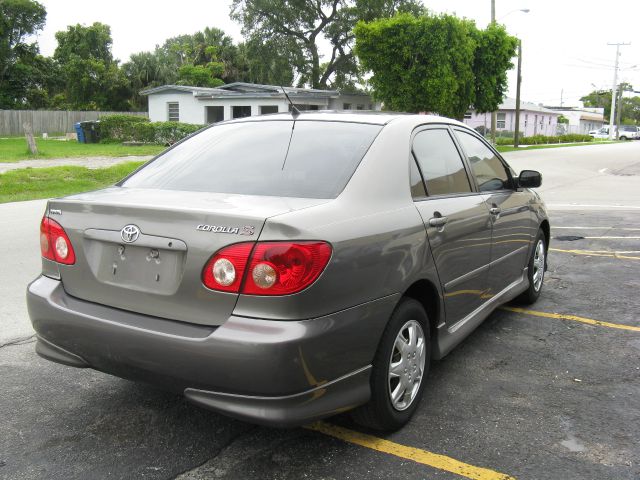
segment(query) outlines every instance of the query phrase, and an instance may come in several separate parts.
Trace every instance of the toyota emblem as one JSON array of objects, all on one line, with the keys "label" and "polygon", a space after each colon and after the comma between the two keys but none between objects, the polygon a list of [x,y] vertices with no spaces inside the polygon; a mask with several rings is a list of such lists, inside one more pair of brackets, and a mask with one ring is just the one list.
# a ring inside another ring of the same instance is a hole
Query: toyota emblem
[{"label": "toyota emblem", "polygon": [[140,229],[136,225],[130,224],[122,228],[121,233],[121,237],[123,241],[127,243],[131,243],[135,242],[138,238],[140,234]]}]

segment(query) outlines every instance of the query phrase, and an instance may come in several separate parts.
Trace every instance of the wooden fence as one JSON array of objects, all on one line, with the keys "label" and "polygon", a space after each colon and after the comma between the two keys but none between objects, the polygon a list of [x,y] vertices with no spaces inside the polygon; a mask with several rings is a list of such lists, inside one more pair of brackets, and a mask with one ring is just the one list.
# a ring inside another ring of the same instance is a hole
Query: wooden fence
[{"label": "wooden fence", "polygon": [[147,112],[115,112],[93,111],[58,111],[36,110],[0,110],[0,136],[5,136],[20,135],[24,134],[24,130],[23,126],[24,122],[29,122],[32,126],[33,132],[38,135],[43,133],[54,134],[62,134],[70,132],[74,132],[74,124],[78,122],[89,120],[96,120],[105,115],[122,114],[148,116]]}]

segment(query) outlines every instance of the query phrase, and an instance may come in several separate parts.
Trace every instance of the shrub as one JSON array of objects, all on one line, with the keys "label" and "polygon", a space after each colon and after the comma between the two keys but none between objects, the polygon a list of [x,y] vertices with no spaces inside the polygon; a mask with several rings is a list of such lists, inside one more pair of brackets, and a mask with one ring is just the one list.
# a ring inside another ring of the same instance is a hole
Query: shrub
[{"label": "shrub", "polygon": [[[594,140],[590,135],[574,134],[564,134],[566,135],[554,136],[537,135],[526,137],[520,135],[519,142],[520,145],[535,145],[559,143],[567,143],[590,142]],[[513,137],[509,138],[496,138],[496,145],[513,145],[514,141]]]},{"label": "shrub", "polygon": [[148,118],[142,116],[128,115],[111,115],[100,118],[99,127],[98,126],[100,138],[105,142],[112,142],[116,141],[120,142],[127,141],[136,141],[134,138],[134,128],[138,125],[148,123],[150,122]]},{"label": "shrub", "polygon": [[134,142],[151,143],[166,145],[170,145],[195,132],[202,128],[204,125],[198,125],[175,122],[150,122],[148,118],[128,115],[112,115],[101,118],[99,130],[102,142],[125,142],[130,141]]}]

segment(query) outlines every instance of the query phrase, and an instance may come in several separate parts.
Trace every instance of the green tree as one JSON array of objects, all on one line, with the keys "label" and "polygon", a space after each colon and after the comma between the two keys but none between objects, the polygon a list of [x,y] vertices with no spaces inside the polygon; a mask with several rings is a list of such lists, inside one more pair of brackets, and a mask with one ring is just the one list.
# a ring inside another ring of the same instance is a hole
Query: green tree
[{"label": "green tree", "polygon": [[36,92],[41,89],[44,82],[41,58],[38,54],[37,42],[29,43],[29,38],[44,27],[46,16],[46,9],[39,3],[32,0],[0,0],[0,108],[27,108],[31,106],[31,99],[39,96]]},{"label": "green tree", "polygon": [[[358,77],[358,65],[352,50],[354,38],[352,29],[359,20],[369,21],[378,18],[388,17],[399,11],[423,12],[424,7],[416,0],[232,0],[231,17],[243,25],[243,33],[248,39],[267,44],[274,41],[287,48],[286,55],[290,60],[298,76],[298,85],[307,84],[314,88],[340,87],[339,82],[347,82],[352,77]],[[328,42],[331,47],[331,54],[328,60],[323,61],[320,51],[320,42]]]},{"label": "green tree", "polygon": [[89,26],[84,26],[79,24],[67,27],[66,31],[56,32],[56,37],[58,45],[54,53],[54,58],[59,65],[63,84],[62,90],[56,101],[57,105],[62,108],[81,109],[129,110],[130,85],[123,72],[113,58],[111,50],[112,44],[110,29],[108,25],[96,22]]},{"label": "green tree", "polygon": [[[604,108],[604,116],[607,122],[610,116],[612,99],[611,96],[611,90],[595,90],[580,98],[581,101],[585,107],[596,108]],[[623,82],[618,86],[624,91],[633,91],[632,85]],[[626,107],[629,99],[623,97],[623,114],[625,114]]]},{"label": "green tree", "polygon": [[369,81],[373,88],[375,96],[384,102],[388,109],[411,112],[435,112],[445,116],[461,119],[472,105],[480,111],[494,111],[502,100],[506,86],[506,70],[512,66],[510,59],[515,54],[516,39],[507,35],[502,27],[493,25],[481,32],[472,21],[450,15],[423,15],[399,14],[391,18],[358,23],[355,29],[357,54],[363,66],[373,74]]}]

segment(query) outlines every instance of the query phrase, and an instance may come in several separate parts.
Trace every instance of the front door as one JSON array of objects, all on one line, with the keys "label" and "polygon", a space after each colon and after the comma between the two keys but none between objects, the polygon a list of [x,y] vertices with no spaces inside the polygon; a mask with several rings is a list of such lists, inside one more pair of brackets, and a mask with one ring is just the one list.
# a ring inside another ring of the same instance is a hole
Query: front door
[{"label": "front door", "polygon": [[484,302],[487,291],[488,270],[490,261],[491,225],[489,213],[483,197],[472,191],[471,183],[460,154],[447,127],[426,128],[416,134],[413,141],[413,152],[426,186],[426,197],[417,200],[415,204],[424,222],[432,253],[443,291],[447,322],[451,326],[466,317]]},{"label": "front door", "polygon": [[509,170],[497,154],[478,137],[465,131],[456,129],[455,134],[459,141],[471,167],[472,174],[490,212],[493,226],[492,235],[491,266],[489,272],[489,285],[493,296],[521,278],[527,262],[529,246],[537,232],[536,224],[532,219],[532,213],[528,203],[529,195],[518,191]]}]

